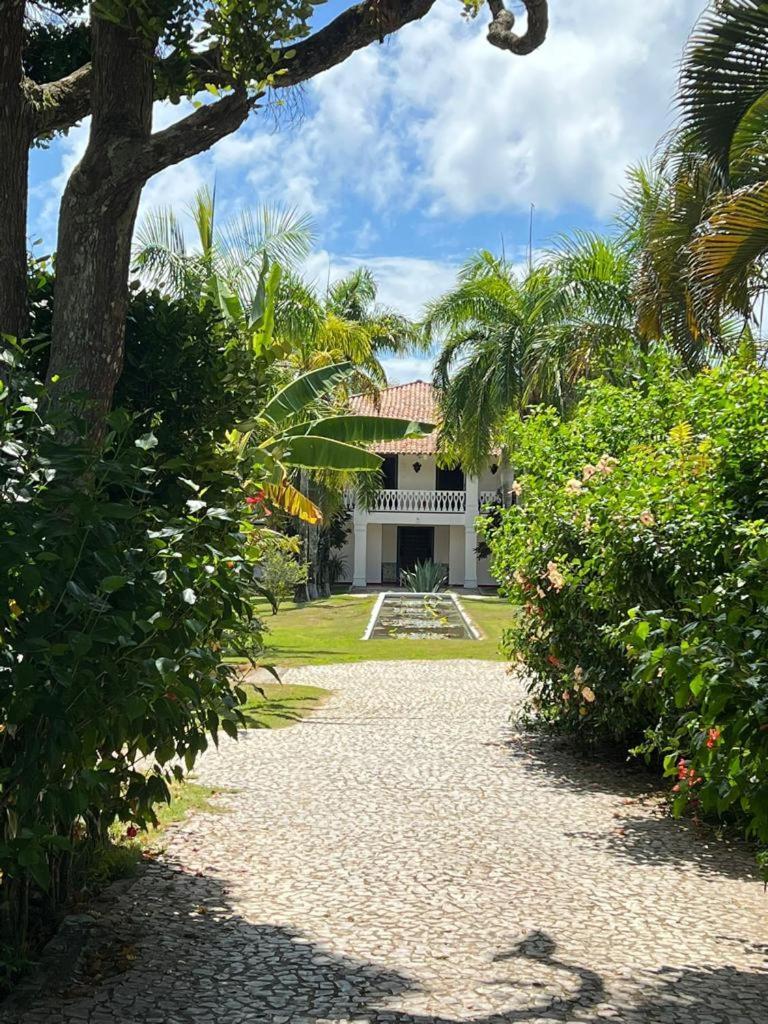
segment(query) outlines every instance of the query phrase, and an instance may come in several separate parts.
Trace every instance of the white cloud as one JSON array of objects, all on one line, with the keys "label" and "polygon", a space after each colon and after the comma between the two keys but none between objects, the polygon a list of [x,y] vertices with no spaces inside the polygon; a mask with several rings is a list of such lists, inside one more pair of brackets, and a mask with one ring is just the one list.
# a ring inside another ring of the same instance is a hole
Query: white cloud
[{"label": "white cloud", "polygon": [[[351,196],[367,210],[369,238],[392,211],[461,217],[526,210],[530,202],[553,213],[578,205],[600,216],[610,211],[626,165],[647,155],[671,121],[676,67],[686,37],[706,0],[551,0],[551,29],[545,44],[529,57],[515,57],[491,47],[486,40],[487,10],[471,23],[461,18],[456,0],[440,0],[425,19],[408,26],[384,46],[370,46],[311,82],[306,88],[305,115],[274,130],[268,114],[263,112],[207,154],[167,171],[148,185],[145,203],[186,201],[203,178],[238,173],[251,201],[277,199],[323,218],[329,236]],[[77,129],[62,143],[62,173],[52,183],[52,191],[59,190],[85,136]],[[159,128],[188,111],[165,104],[158,107],[156,121]]]},{"label": "white cloud", "polygon": [[412,257],[392,256],[363,257],[334,255],[324,250],[313,254],[307,265],[307,276],[322,288],[362,265],[371,270],[378,285],[378,301],[399,311],[413,319],[418,319],[421,315],[426,302],[452,287],[455,280],[458,267],[453,263]]},{"label": "white cloud", "polygon": [[325,195],[366,194],[375,208],[428,203],[432,212],[459,215],[526,209],[530,201],[552,212],[575,203],[603,215],[611,208],[627,165],[648,154],[671,121],[675,77],[682,46],[705,0],[593,0],[552,0],[551,31],[542,48],[526,58],[513,57],[490,46],[485,39],[486,13],[470,24],[460,18],[454,0],[441,0],[425,19],[405,28],[391,45],[370,48],[317,79],[310,90],[318,108],[291,144],[289,167],[310,163],[323,169]]}]

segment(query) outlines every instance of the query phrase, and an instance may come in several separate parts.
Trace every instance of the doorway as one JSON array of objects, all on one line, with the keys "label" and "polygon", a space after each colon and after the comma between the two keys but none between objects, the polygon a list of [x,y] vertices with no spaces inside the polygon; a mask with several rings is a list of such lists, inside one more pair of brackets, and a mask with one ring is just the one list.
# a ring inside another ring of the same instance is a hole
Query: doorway
[{"label": "doorway", "polygon": [[398,557],[398,579],[403,570],[411,571],[417,562],[433,561],[434,555],[434,527],[421,527],[399,526],[397,543]]}]

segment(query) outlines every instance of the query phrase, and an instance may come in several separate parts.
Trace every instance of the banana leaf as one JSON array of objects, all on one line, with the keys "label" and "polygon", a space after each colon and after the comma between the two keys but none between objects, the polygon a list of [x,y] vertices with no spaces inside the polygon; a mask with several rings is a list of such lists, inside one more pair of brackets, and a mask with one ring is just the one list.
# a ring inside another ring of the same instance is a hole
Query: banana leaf
[{"label": "banana leaf", "polygon": [[432,432],[434,425],[429,423],[421,423],[398,418],[357,415],[340,415],[300,424],[285,431],[285,435],[319,436],[350,443],[369,444],[381,441],[397,440],[409,437],[418,437]]},{"label": "banana leaf", "polygon": [[382,461],[380,457],[360,447],[324,437],[307,435],[285,438],[286,448],[281,457],[282,464],[303,468],[357,471],[375,471],[380,468]]},{"label": "banana leaf", "polygon": [[280,390],[264,407],[262,415],[279,425],[288,417],[302,411],[306,406],[322,397],[341,380],[349,374],[353,367],[349,361],[322,367],[304,374]]}]

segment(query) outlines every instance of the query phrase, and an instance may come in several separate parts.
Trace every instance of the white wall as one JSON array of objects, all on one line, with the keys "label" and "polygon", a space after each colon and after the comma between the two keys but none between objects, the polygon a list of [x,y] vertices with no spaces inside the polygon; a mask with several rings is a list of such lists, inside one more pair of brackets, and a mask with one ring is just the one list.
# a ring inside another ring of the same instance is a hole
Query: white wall
[{"label": "white wall", "polygon": [[465,545],[464,541],[465,533],[464,526],[450,526],[449,531],[449,585],[463,585],[465,576]]},{"label": "white wall", "polygon": [[496,474],[492,474],[489,466],[484,468],[480,475],[480,491],[495,491],[501,486],[501,474],[498,469]]},{"label": "white wall", "polygon": [[441,526],[434,527],[434,547],[433,562],[442,564],[449,565],[450,559],[450,526]]},{"label": "white wall", "polygon": [[377,524],[368,524],[367,529],[366,575],[367,584],[377,584],[381,583],[382,543],[382,526]]},{"label": "white wall", "polygon": [[[430,455],[402,455],[398,455],[398,489],[411,490],[434,490],[436,483],[436,466],[435,457]],[[414,472],[413,465],[416,461],[422,466],[418,473]]]},{"label": "white wall", "polygon": [[397,562],[397,525],[386,524],[381,527],[382,531],[382,562]]},{"label": "white wall", "polygon": [[350,522],[350,528],[343,546],[338,552],[344,564],[344,571],[338,582],[343,583],[351,583],[353,579],[354,563],[354,530]]},{"label": "white wall", "polygon": [[479,586],[496,586],[498,581],[493,578],[490,574],[490,560],[486,558],[487,559],[478,559],[477,564],[477,578]]}]

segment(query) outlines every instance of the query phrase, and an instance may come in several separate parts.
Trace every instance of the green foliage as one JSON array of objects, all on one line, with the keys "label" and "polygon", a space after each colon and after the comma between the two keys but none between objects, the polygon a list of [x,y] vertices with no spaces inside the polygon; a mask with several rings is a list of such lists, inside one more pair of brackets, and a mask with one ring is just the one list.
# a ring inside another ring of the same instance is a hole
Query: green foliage
[{"label": "green foliage", "polygon": [[262,585],[273,599],[272,610],[275,615],[283,601],[293,598],[298,587],[307,582],[308,574],[308,564],[297,557],[297,538],[284,537],[279,535],[274,535],[264,541],[264,550],[259,563],[259,578]]},{"label": "green foliage", "polygon": [[408,590],[419,593],[428,593],[437,592],[445,588],[446,580],[446,569],[442,566],[430,561],[417,562],[412,571],[403,570],[401,574],[402,583]]},{"label": "green foliage", "polygon": [[705,810],[725,814],[738,809],[751,832],[768,844],[766,781],[768,774],[768,614],[765,557],[768,550],[768,436],[765,425],[768,372],[731,363],[688,380],[662,368],[650,382],[622,389],[602,382],[591,385],[570,420],[546,409],[511,425],[508,442],[515,451],[520,503],[501,513],[501,525],[488,523],[494,570],[520,611],[505,640],[509,654],[524,661],[532,673],[531,699],[539,721],[572,734],[585,743],[637,746],[649,756],[665,755],[667,772],[676,775],[681,759],[689,773],[678,780],[678,811],[691,799]]},{"label": "green foliage", "polygon": [[[168,799],[168,782],[182,773],[220,732],[236,735],[241,694],[233,687],[220,647],[225,631],[252,618],[253,574],[242,556],[246,540],[259,526],[241,520],[242,492],[235,477],[210,501],[196,466],[178,456],[173,461],[177,487],[188,495],[186,503],[167,505],[164,493],[170,470],[155,433],[136,434],[133,416],[122,410],[113,411],[103,449],[99,454],[70,440],[79,435],[78,424],[47,424],[36,411],[45,394],[35,382],[15,374],[13,391],[5,391],[0,409],[0,484],[3,545],[0,561],[1,672],[6,681],[0,692],[0,901],[2,934],[23,947],[26,887],[32,882],[53,905],[64,896],[62,866],[77,840],[99,841],[114,820],[142,824],[155,820],[154,804]],[[260,632],[256,620],[240,655],[252,658],[260,651]]]},{"label": "green foliage", "polygon": [[500,428],[509,411],[544,401],[563,410],[573,403],[579,382],[617,369],[623,372],[636,354],[630,297],[630,267],[627,252],[618,241],[582,233],[562,242],[542,263],[521,276],[516,266],[483,250],[464,264],[456,288],[427,306],[424,329],[430,336],[443,338],[443,347],[436,362],[435,382],[443,394],[442,446],[470,469],[481,470],[492,447],[505,443]]}]

